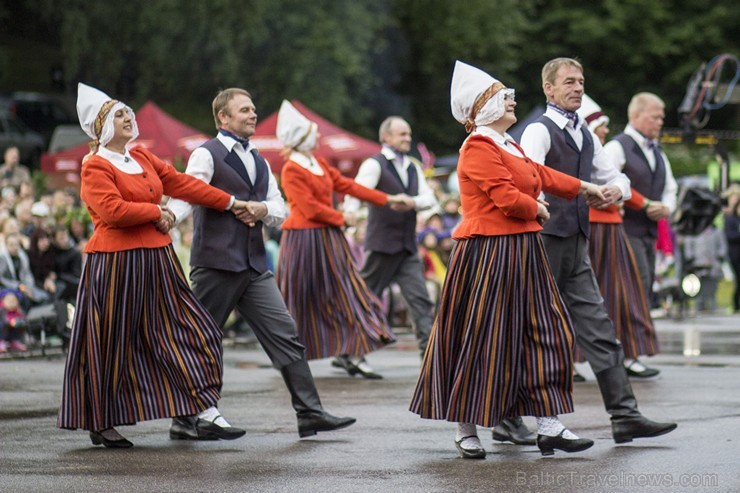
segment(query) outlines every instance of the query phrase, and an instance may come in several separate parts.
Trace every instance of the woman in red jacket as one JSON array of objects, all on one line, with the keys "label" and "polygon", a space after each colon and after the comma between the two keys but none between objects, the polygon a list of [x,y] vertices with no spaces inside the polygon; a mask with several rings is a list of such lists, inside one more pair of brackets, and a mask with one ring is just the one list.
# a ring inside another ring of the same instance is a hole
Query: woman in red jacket
[{"label": "woman in red jacket", "polygon": [[159,204],[164,194],[216,209],[236,211],[245,207],[243,203],[199,180],[178,172],[142,147],[127,150],[126,145],[139,135],[134,115],[129,107],[86,85],[78,86],[78,112],[82,128],[93,140],[93,153],[83,160],[81,194],[94,224],[94,232],[84,250],[88,254],[81,277],[64,379],[58,422],[59,428],[88,430],[92,444],[116,448],[132,447],[132,443],[121,436],[114,427],[151,419],[197,415],[197,431],[204,437],[231,439],[244,435],[245,431],[229,426],[214,407],[220,397],[222,368],[221,333],[212,318],[191,291],[173,249],[168,231],[174,221],[171,213]]},{"label": "woman in red jacket", "polygon": [[281,185],[289,203],[290,214],[282,226],[283,231],[276,276],[287,305],[296,322],[300,341],[305,345],[307,359],[317,359],[336,356],[350,375],[359,374],[366,378],[383,378],[371,369],[364,359],[364,355],[396,340],[388,325],[378,299],[367,287],[357,270],[350,249],[341,229],[345,225],[353,225],[352,218],[335,209],[332,202],[334,192],[348,194],[378,206],[405,202],[405,196],[389,196],[382,192],[364,187],[345,177],[311,152],[317,147],[318,134],[316,125],[301,114],[287,101],[283,101],[278,117],[277,135],[290,155],[281,172]]},{"label": "woman in red jacket", "polygon": [[516,122],[514,92],[484,72],[458,61],[452,78],[451,103],[453,115],[472,133],[463,144],[458,163],[462,219],[452,236],[458,240],[450,260],[436,318],[410,409],[424,418],[445,420],[458,423],[456,447],[463,458],[484,458],[486,453],[477,435],[476,425],[492,427],[507,417],[525,415],[537,417],[538,430],[537,445],[543,455],[552,455],[555,449],[571,452],[585,450],[594,444],[591,440],[578,438],[561,424],[556,415],[572,412],[572,358],[573,334],[568,313],[549,269],[539,230],[549,216],[547,205],[537,199],[542,190],[570,199],[581,192],[602,197],[599,188],[529,160],[505,131]]}]

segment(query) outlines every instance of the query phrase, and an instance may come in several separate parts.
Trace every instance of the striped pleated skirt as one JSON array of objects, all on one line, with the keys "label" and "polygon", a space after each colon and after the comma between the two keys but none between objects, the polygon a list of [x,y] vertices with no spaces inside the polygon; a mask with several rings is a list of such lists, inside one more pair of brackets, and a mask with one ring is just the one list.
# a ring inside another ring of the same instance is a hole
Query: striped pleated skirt
[{"label": "striped pleated skirt", "polygon": [[639,272],[630,244],[622,224],[591,223],[591,231],[589,249],[590,258],[608,314],[615,327],[617,338],[621,341],[626,358],[636,358],[642,355],[655,355],[658,351],[658,341],[650,313],[644,288],[641,283]]},{"label": "striped pleated skirt", "polygon": [[340,229],[336,227],[285,230],[282,235],[276,277],[287,306],[295,320],[300,341],[305,346],[307,359],[317,359],[345,354],[360,356],[378,349],[395,340],[377,297],[371,292],[357,271],[348,243]]},{"label": "striped pleated skirt", "polygon": [[195,414],[215,404],[219,400],[222,377],[221,331],[190,289],[171,245],[160,248],[89,254],[82,273],[65,371],[58,423],[59,428],[99,430],[153,419]]},{"label": "striped pleated skirt", "polygon": [[573,335],[570,318],[548,266],[546,254],[538,232],[522,234],[464,239],[455,246],[443,288],[439,308],[410,407],[411,411],[425,418],[471,423],[486,427],[495,426],[504,418],[516,415],[549,416],[572,412],[572,357]]}]

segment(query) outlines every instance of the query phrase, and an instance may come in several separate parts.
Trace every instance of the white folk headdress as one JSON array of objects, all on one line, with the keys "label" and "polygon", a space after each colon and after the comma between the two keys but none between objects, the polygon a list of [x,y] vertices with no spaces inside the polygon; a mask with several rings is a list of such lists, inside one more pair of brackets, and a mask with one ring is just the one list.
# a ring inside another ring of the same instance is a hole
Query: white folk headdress
[{"label": "white folk headdress", "polygon": [[577,111],[578,116],[586,123],[591,131],[595,130],[600,126],[604,124],[608,125],[610,120],[608,116],[604,113],[599,105],[591,98],[587,95],[583,94],[581,106]]},{"label": "white folk headdress", "polygon": [[468,132],[472,132],[476,126],[486,125],[494,122],[503,116],[505,112],[505,105],[504,100],[507,95],[514,95],[514,90],[509,88],[493,77],[479,69],[458,60],[455,65],[452,78],[451,89],[451,108],[454,118],[465,126]]},{"label": "white folk headdress", "polygon": [[138,128],[133,110],[122,102],[113,99],[101,91],[85,84],[78,83],[77,111],[81,127],[86,134],[97,144],[105,146],[114,136],[113,118],[118,109],[124,109],[129,112],[132,119],[132,130],[133,136],[131,140],[135,140],[138,135]]},{"label": "white folk headdress", "polygon": [[287,100],[283,100],[278,115],[276,133],[277,137],[285,147],[299,151],[310,151],[316,146],[317,132],[317,125],[302,114]]}]

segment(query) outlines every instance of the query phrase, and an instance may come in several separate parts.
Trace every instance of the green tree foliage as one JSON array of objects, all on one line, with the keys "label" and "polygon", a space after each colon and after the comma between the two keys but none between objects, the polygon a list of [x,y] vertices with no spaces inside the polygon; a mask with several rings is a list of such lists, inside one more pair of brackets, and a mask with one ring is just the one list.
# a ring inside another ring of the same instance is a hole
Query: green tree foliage
[{"label": "green tree foliage", "polygon": [[355,104],[378,83],[371,70],[373,58],[383,44],[379,34],[388,21],[382,4],[368,0],[358,1],[244,0],[136,0],[92,3],[76,0],[24,0],[29,10],[36,12],[48,21],[57,20],[67,78],[71,82],[82,80],[98,86],[123,99],[139,101],[156,98],[160,103],[184,98],[208,111],[210,100],[219,88],[238,86],[251,90],[263,114],[276,109],[283,98],[298,98],[321,114],[341,125],[360,127],[370,118],[371,110]]},{"label": "green tree foliage", "polygon": [[[454,60],[460,59],[478,66],[517,90],[518,113],[521,118],[543,100],[539,70],[548,59],[559,56],[578,57],[584,65],[588,92],[612,116],[612,132],[619,132],[626,121],[626,106],[633,93],[649,89],[667,100],[667,126],[677,126],[676,109],[686,90],[687,81],[700,64],[721,53],[740,53],[736,33],[740,11],[731,0],[679,0],[648,2],[640,0],[599,0],[588,2],[557,0],[467,0],[461,3],[438,0],[218,0],[129,0],[125,2],[92,2],[80,0],[17,0],[0,9],[0,18],[17,37],[50,44],[60,55],[70,89],[80,79],[136,105],[150,98],[188,118],[197,113],[203,131],[211,130],[209,101],[220,87],[241,86],[251,90],[261,116],[276,110],[282,98],[299,99],[334,122],[374,139],[379,121],[389,114],[401,114],[410,120],[416,137],[438,154],[456,151],[465,135],[463,128],[452,119],[449,108],[449,83]],[[713,113],[714,128],[737,128],[737,106]],[[0,50],[0,65],[13,59]]]},{"label": "green tree foliage", "polygon": [[661,96],[667,103],[667,125],[677,126],[676,110],[686,91],[686,85],[691,75],[700,65],[718,54],[728,52],[738,54],[738,40],[733,34],[738,24],[738,9],[730,1],[694,0],[681,0],[650,2],[635,0],[607,0],[577,3],[560,0],[534,1],[528,16],[527,37],[537,48],[521,51],[522,68],[533,89],[541,84],[539,70],[545,61],[558,56],[578,57],[584,65],[587,92],[599,102],[611,116],[618,130],[626,121],[626,107],[632,95],[640,91],[651,91]]},{"label": "green tree foliage", "polygon": [[410,46],[404,72],[405,76],[398,90],[411,98],[413,111],[411,124],[416,136],[434,145],[435,149],[456,150],[464,137],[464,129],[451,116],[449,100],[450,79],[455,60],[460,59],[486,70],[510,87],[517,87],[520,81],[516,74],[519,67],[518,56],[523,46],[527,44],[523,34],[526,1],[508,0],[469,0],[461,3],[440,1],[398,0],[395,4],[394,14],[398,21],[398,28],[407,36]]}]

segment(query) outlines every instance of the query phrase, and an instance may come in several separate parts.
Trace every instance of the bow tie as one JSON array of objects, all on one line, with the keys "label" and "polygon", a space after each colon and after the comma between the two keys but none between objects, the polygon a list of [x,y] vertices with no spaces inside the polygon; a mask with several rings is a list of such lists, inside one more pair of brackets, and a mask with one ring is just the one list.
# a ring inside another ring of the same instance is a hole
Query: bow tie
[{"label": "bow tie", "polygon": [[552,103],[547,103],[547,106],[555,111],[565,117],[572,122],[574,127],[577,125],[579,119],[577,113],[575,112],[564,109]]},{"label": "bow tie", "polygon": [[228,131],[221,129],[219,131],[222,135],[227,136],[235,140],[243,146],[245,150],[247,150],[249,146],[249,139],[240,137]]}]

